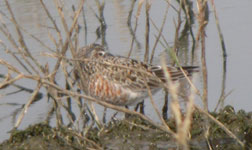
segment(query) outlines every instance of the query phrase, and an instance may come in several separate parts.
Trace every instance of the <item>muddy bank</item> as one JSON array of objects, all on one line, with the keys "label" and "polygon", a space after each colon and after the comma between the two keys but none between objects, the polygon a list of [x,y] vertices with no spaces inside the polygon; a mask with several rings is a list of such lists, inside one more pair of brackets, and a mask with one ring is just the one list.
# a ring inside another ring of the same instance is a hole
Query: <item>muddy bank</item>
[{"label": "muddy bank", "polygon": [[[79,133],[66,127],[55,128],[43,123],[33,125],[24,130],[20,130],[12,131],[11,137],[0,145],[0,149],[7,150],[20,150],[24,149],[31,150],[35,149],[40,150],[56,149],[67,150],[96,149],[176,149],[177,145],[175,139],[168,134],[154,127],[148,123],[136,117],[131,116],[131,117],[123,120],[111,121],[107,125],[100,129],[96,128],[91,128],[84,136],[83,133]],[[207,141],[204,136],[204,123],[206,122],[202,114],[194,112],[191,130],[191,139],[189,144],[192,149],[207,149],[209,144],[216,149],[243,149],[235,140],[230,137],[217,125],[210,120],[210,123],[209,137]],[[252,113],[248,113],[242,110],[235,112],[232,106],[228,106],[219,113],[211,113],[214,117],[220,121],[242,141],[245,143],[247,149],[251,148],[252,144]],[[168,125],[175,131],[175,120],[171,119],[167,121]]]}]

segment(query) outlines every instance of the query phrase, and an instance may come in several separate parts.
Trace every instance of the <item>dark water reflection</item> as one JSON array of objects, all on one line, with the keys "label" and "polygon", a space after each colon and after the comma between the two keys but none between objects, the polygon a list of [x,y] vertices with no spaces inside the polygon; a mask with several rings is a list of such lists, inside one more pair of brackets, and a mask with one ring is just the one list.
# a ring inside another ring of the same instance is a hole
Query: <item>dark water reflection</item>
[{"label": "dark water reflection", "polygon": [[[209,109],[214,110],[220,98],[225,98],[225,104],[231,104],[237,109],[244,109],[250,112],[252,104],[250,100],[252,96],[251,92],[250,83],[252,83],[250,66],[252,63],[251,58],[252,54],[250,40],[252,21],[250,18],[252,7],[251,2],[245,0],[237,2],[233,0],[231,1],[217,1],[216,4],[221,26],[224,36],[228,55],[225,69],[223,66],[223,60],[221,47],[214,19],[213,13],[210,13],[209,23],[207,27],[206,52],[208,75]],[[80,27],[79,46],[81,46],[95,42],[105,44],[109,49],[111,53],[127,56],[131,47],[132,35],[135,25],[137,5],[134,6],[131,22],[131,27],[128,26],[128,20],[129,12],[132,6],[132,1],[114,1],[110,0],[105,2],[104,13],[104,22],[99,21],[96,16],[100,13],[95,1],[86,1],[84,9],[84,14],[79,20]],[[53,50],[57,49],[51,39],[58,37],[53,27],[39,1],[29,0],[10,0],[9,2],[19,24],[28,33],[23,35],[27,45],[35,56],[44,66],[47,62],[52,65],[56,60],[41,54],[51,52],[45,47],[49,47]],[[2,131],[0,134],[0,142],[8,137],[7,131],[13,128],[14,121],[13,114],[25,103],[30,96],[26,91],[12,95],[1,97],[0,104],[1,109],[0,118],[0,127]],[[131,57],[137,59],[143,60],[145,49],[145,11],[143,6],[138,22],[133,50]],[[187,34],[183,38],[180,43],[178,56],[181,64],[184,65],[196,64],[200,65],[200,55],[199,50],[195,51],[194,59],[192,56],[192,38]],[[30,123],[39,122],[44,119],[45,114],[49,111],[52,104],[45,99],[38,102],[31,107],[25,117],[21,125],[21,129],[25,127]],[[174,39],[175,29],[173,20],[177,17],[174,9],[169,8],[165,25],[163,31],[163,35],[171,48],[174,44]],[[167,5],[166,1],[153,1],[151,6],[150,17],[157,27],[161,27]],[[79,1],[64,1],[64,14],[66,19],[69,20],[68,25],[70,27],[73,18],[72,11],[73,9],[72,4],[77,10]],[[53,1],[45,1],[46,5],[61,30],[65,39],[66,37],[58,12]],[[150,29],[150,40],[149,38],[150,52],[154,45],[158,31],[151,22]],[[158,43],[156,49],[153,64],[160,64],[160,56],[164,50],[162,43]],[[34,89],[37,85],[32,81],[27,81],[21,80],[15,84],[21,85],[29,89]],[[12,64],[17,64],[13,58],[3,52],[4,48],[0,46],[1,54],[0,58],[6,60]],[[7,25],[11,33],[17,37],[14,25],[5,17],[0,18]],[[155,120],[157,117],[153,112],[149,102],[147,100],[145,110],[146,114]],[[163,105],[164,92],[160,92],[154,97],[157,101],[157,105],[161,108]],[[1,90],[1,95],[3,95],[20,90],[18,87],[11,87]],[[1,12],[9,16],[4,1],[0,1]],[[6,44],[9,48],[13,48],[2,33],[0,35],[0,40]],[[28,34],[30,34],[34,36],[46,45],[42,46]],[[201,91],[202,87],[201,78],[199,76],[197,86]],[[59,72],[57,76],[58,81],[64,80]],[[103,109],[98,106],[98,114],[102,115]],[[5,68],[1,67],[1,73],[6,72]],[[196,104],[202,104],[201,100],[197,99]],[[169,63],[173,63],[168,55],[167,56]],[[175,3],[173,5],[177,6],[179,4]],[[196,27],[192,29],[196,30]]]}]

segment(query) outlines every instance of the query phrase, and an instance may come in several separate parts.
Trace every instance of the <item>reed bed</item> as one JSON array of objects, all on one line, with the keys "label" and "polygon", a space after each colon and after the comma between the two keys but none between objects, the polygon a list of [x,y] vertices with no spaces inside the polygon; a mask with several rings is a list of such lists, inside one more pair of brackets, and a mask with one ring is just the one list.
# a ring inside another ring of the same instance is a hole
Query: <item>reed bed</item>
[{"label": "reed bed", "polygon": [[[152,64],[157,45],[161,45],[171,56],[173,65],[180,66],[180,62],[177,57],[179,53],[180,39],[184,36],[182,31],[189,33],[193,43],[191,48],[192,56],[192,61],[189,65],[199,65],[201,69],[199,74],[202,78],[203,89],[199,91],[190,78],[186,78],[190,85],[190,94],[186,97],[184,109],[179,102],[179,85],[170,81],[170,76],[166,67],[167,62],[166,58],[162,55],[160,63],[163,66],[167,80],[166,87],[165,103],[162,113],[157,107],[149,88],[149,95],[152,106],[159,118],[160,122],[156,122],[144,114],[144,104],[140,104],[140,112],[135,111],[114,105],[95,99],[80,92],[84,85],[75,81],[70,70],[75,66],[81,70],[78,61],[95,61],[93,60],[79,60],[75,59],[76,53],[79,47],[80,30],[85,30],[84,35],[86,41],[88,28],[84,9],[86,4],[86,0],[80,0],[77,8],[73,8],[71,24],[66,18],[64,12],[64,6],[60,0],[54,0],[55,7],[61,20],[61,24],[57,23],[48,9],[43,0],[40,0],[41,5],[54,28],[55,35],[48,34],[55,47],[54,50],[38,39],[33,35],[29,36],[42,45],[41,46],[47,49],[50,53],[43,53],[44,57],[49,57],[55,59],[57,63],[43,65],[36,58],[28,47],[24,38],[24,34],[29,34],[19,24],[16,19],[8,0],[4,0],[10,17],[1,12],[0,15],[9,20],[14,24],[17,36],[12,35],[7,26],[1,18],[0,31],[11,44],[12,49],[1,40],[0,45],[5,49],[5,53],[10,56],[19,64],[18,67],[1,58],[0,61],[1,67],[7,68],[8,72],[1,75],[3,79],[0,84],[0,90],[14,85],[18,80],[33,80],[36,84],[36,88],[31,90],[30,96],[22,107],[15,122],[14,129],[18,129],[22,121],[32,104],[36,105],[36,101],[42,100],[42,89],[45,88],[49,99],[53,101],[53,107],[46,118],[45,122],[50,123],[53,113],[56,117],[57,127],[66,126],[70,127],[77,137],[93,144],[95,148],[101,149],[101,147],[88,138],[87,134],[93,127],[97,127],[102,132],[106,125],[101,122],[101,118],[97,115],[93,103],[121,112],[139,117],[159,130],[167,133],[174,139],[180,148],[186,150],[190,149],[190,130],[193,123],[192,117],[195,111],[200,112],[205,118],[205,138],[208,139],[209,122],[214,122],[220,126],[229,136],[233,138],[244,148],[244,143],[237,138],[232,132],[208,112],[208,89],[207,70],[205,46],[206,39],[205,28],[208,22],[208,1],[204,0],[196,0],[197,10],[193,11],[192,2],[187,0],[182,0],[178,2],[178,9],[169,2],[171,1],[166,0],[167,8],[163,15],[163,23],[159,28],[150,16],[152,10],[151,6],[153,1],[147,0],[132,1],[128,16],[128,25],[132,38],[128,57],[130,57],[134,48],[134,44],[139,45],[136,34],[138,28],[138,22],[140,17],[145,17],[144,62]],[[96,4],[98,12],[93,11],[100,23],[99,32],[97,33],[102,45],[107,45],[106,38],[106,15],[104,17],[105,1],[101,2],[97,0]],[[176,29],[174,37],[174,43],[171,47],[163,33],[168,13],[171,8],[177,11],[177,18],[173,20]],[[212,0],[211,5],[214,10],[216,21],[220,35],[220,42],[223,46],[223,58],[226,59],[225,45],[218,20],[218,16],[215,8],[214,1]],[[170,99],[171,116],[175,119],[176,129],[171,129],[167,122],[168,94]],[[150,43],[150,31],[153,27],[156,30],[155,41],[152,49]],[[64,73],[65,86],[57,82],[56,75],[60,72]],[[194,102],[195,97],[200,97],[203,103],[203,109],[196,105]],[[194,17],[196,18],[197,24],[196,39],[192,28]],[[67,111],[68,125],[63,122],[63,117],[62,110]],[[72,109],[71,103],[76,103],[80,113],[76,114]],[[197,55],[201,55],[199,64],[194,64],[194,60]],[[222,101],[225,99],[224,92],[220,98]],[[66,52],[70,52],[72,57],[66,56]],[[84,23],[84,28],[79,28],[79,25]],[[63,25],[63,31],[58,27]],[[143,13],[142,9],[145,9],[145,16]],[[186,19],[182,21],[182,16]],[[134,21],[134,27],[131,26]],[[212,149],[210,145],[208,149]]]}]

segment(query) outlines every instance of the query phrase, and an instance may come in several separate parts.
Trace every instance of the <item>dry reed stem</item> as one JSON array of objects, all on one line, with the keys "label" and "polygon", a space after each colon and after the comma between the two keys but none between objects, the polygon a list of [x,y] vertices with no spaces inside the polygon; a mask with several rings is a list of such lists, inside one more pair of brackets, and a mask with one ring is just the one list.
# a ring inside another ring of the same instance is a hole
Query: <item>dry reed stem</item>
[{"label": "dry reed stem", "polygon": [[[10,33],[8,29],[4,23],[2,21],[3,29],[0,25],[0,31],[7,37],[9,41],[15,48],[19,50],[18,46],[14,39]],[[32,73],[26,66],[16,55],[17,54],[13,54],[15,53],[13,52],[9,50],[8,49],[8,53],[11,54],[12,57],[16,60],[17,60],[17,61],[29,74],[33,74]],[[5,47],[6,50],[7,48],[3,42],[1,40],[1,44]],[[22,52],[20,51],[18,52],[21,54],[22,58],[24,57]],[[25,60],[27,60],[26,58]]]},{"label": "dry reed stem", "polygon": [[[65,77],[66,83],[66,89],[73,89],[73,85],[74,81],[70,78],[68,76],[70,75],[68,75],[66,63],[64,59],[63,58],[61,67]],[[69,119],[72,125],[73,123],[74,125],[75,116],[71,109],[71,97],[69,96],[65,97],[64,98],[66,99],[68,106],[65,106],[63,102],[63,106],[62,104],[63,108],[67,111],[67,116]],[[77,104],[79,105],[78,102]],[[63,100],[63,97],[62,98]]]},{"label": "dry reed stem", "polygon": [[[193,12],[192,8],[193,10],[192,5],[190,8],[190,3],[189,5],[187,0],[183,0],[183,4],[185,5],[183,5],[185,9],[186,18],[187,24],[189,27],[190,34],[192,39],[192,58],[193,56],[192,61],[192,63],[194,59],[193,58],[194,58],[195,46],[195,39],[192,27],[193,22],[194,24],[193,18],[194,18],[193,16]],[[189,3],[191,2],[190,0]]]},{"label": "dry reed stem", "polygon": [[203,82],[203,93],[202,97],[204,108],[207,112],[208,109],[208,83],[207,76],[208,78],[207,68],[206,61],[205,42],[205,37],[203,37],[204,36],[206,36],[202,34],[201,42],[202,41],[201,47],[202,46],[201,58],[202,66]]},{"label": "dry reed stem", "polygon": [[131,20],[133,12],[134,7],[136,2],[136,0],[132,0],[132,1],[129,13],[128,12],[128,17],[127,22],[128,26],[131,26]]},{"label": "dry reed stem", "polygon": [[[197,5],[198,11],[197,18],[199,27],[198,28],[198,32],[196,38],[196,48],[198,48],[200,42],[201,48],[201,62],[202,66],[201,66],[203,82],[203,92],[202,97],[203,107],[206,112],[208,112],[208,81],[207,76],[208,78],[207,70],[206,59],[205,38],[206,34],[205,32],[205,28],[208,23],[207,16],[207,10],[208,5],[207,4],[207,0],[197,0]],[[204,132],[204,136],[207,140],[208,142],[209,134],[210,125],[209,122],[209,118],[206,117],[204,118],[205,122],[204,128],[205,128]]]},{"label": "dry reed stem", "polygon": [[36,97],[39,92],[39,91],[41,87],[42,86],[40,82],[38,82],[37,85],[36,89],[35,89],[27,103],[26,103],[19,116],[14,126],[14,128],[18,128],[22,121],[24,117],[24,116],[27,112],[30,105],[32,104]]},{"label": "dry reed stem", "polygon": [[192,99],[191,101],[187,103],[188,108],[186,113],[186,117],[184,121],[181,113],[181,109],[178,101],[179,101],[177,92],[177,88],[178,88],[177,84],[174,84],[173,81],[172,82],[168,69],[167,71],[166,62],[164,56],[162,56],[161,59],[161,65],[164,71],[168,86],[168,90],[172,98],[171,105],[171,109],[175,119],[177,130],[177,131],[174,137],[179,144],[186,150],[189,149],[188,142],[188,136],[190,132],[189,130],[190,128],[191,118],[193,110],[192,108],[193,104],[193,103]]},{"label": "dry reed stem", "polygon": [[[132,40],[136,42],[136,46],[139,48],[140,47],[140,43],[137,39],[136,35],[136,31],[135,33],[132,27],[131,20],[134,8],[136,1],[137,0],[132,0],[132,1],[128,15],[127,24],[129,29],[130,35],[133,37],[131,38],[135,40]],[[132,50],[133,45],[132,41],[131,40],[131,45],[130,49],[131,51],[128,52],[131,53],[131,52],[133,49]],[[130,55],[129,53],[128,58]]]},{"label": "dry reed stem", "polygon": [[223,57],[227,57],[227,54],[225,45],[223,33],[222,33],[220,25],[219,20],[216,9],[214,2],[214,0],[210,0],[213,10],[216,24],[219,35],[220,41],[222,47]]},{"label": "dry reed stem", "polygon": [[40,0],[40,2],[47,15],[54,27],[57,33],[59,40],[60,45],[63,46],[62,38],[61,33],[55,21],[47,8],[44,3],[43,0]]},{"label": "dry reed stem", "polygon": [[130,120],[129,121],[127,120],[123,120],[130,125],[141,128],[141,129],[146,130],[150,130],[152,129],[148,126],[143,125],[136,123],[135,123]]},{"label": "dry reed stem", "polygon": [[245,147],[244,143],[241,141],[240,140],[237,136],[232,133],[226,126],[215,118],[210,114],[204,110],[203,110],[199,107],[195,105],[195,108],[205,115],[218,125],[231,137],[236,140],[237,140],[238,143],[243,147]]},{"label": "dry reed stem", "polygon": [[145,47],[144,62],[147,63],[148,63],[149,57],[149,39],[150,25],[149,21],[150,19],[149,14],[151,6],[150,2],[148,1],[150,0],[146,0],[146,4],[145,6],[146,12],[145,10],[146,17],[145,32]]},{"label": "dry reed stem", "polygon": [[[202,0],[197,0],[198,12],[198,17],[197,17],[199,25],[198,34],[196,40],[197,41],[201,40],[201,59],[202,65],[203,83],[203,92],[202,99],[205,111],[208,111],[208,98],[207,100],[208,94],[208,90],[207,73],[206,59],[205,52],[205,28],[207,24],[206,17],[206,12],[207,2],[206,0],[200,1]],[[199,44],[196,44],[196,45],[197,46]],[[196,42],[198,43],[200,42]]]},{"label": "dry reed stem", "polygon": [[[148,63],[149,59],[149,39],[150,25],[149,20],[150,20],[149,16],[149,12],[151,7],[151,5],[149,1],[150,0],[145,0],[146,4],[145,2],[146,6],[145,4],[145,13],[146,17],[145,21],[146,19],[145,28],[145,46],[144,61],[146,63]],[[143,115],[144,113],[144,101],[140,103],[139,102],[140,109],[140,111]]]},{"label": "dry reed stem", "polygon": [[[151,64],[153,61],[155,50],[158,43],[162,34],[164,26],[166,21],[169,8],[170,5],[168,3],[168,6],[166,8],[165,14],[163,18],[162,24],[159,30],[157,31],[159,31],[155,41],[154,45],[152,49],[150,61]],[[154,21],[151,19],[152,24],[154,24]]]},{"label": "dry reed stem", "polygon": [[166,129],[168,131],[173,134],[172,135],[173,137],[175,134],[170,128],[167,124],[163,117],[161,115],[158,109],[158,108],[154,102],[150,88],[147,84],[146,79],[145,81],[145,86],[146,86],[148,90],[148,94],[150,98],[151,103],[155,111],[163,125]]},{"label": "dry reed stem", "polygon": [[196,94],[202,98],[201,94],[199,90],[200,89],[195,88],[197,87],[192,83],[192,81],[188,76],[178,61],[177,63],[181,71],[188,82],[191,88],[193,88],[193,92],[194,90]]},{"label": "dry reed stem", "polygon": [[[32,69],[35,73],[39,74],[39,71],[34,68],[33,66],[25,56],[25,55],[29,57],[40,70],[41,72],[43,69],[41,65],[37,60],[37,59],[34,58],[28,49],[24,40],[22,32],[20,30],[19,26],[17,22],[10,6],[7,0],[5,0],[5,3],[9,12],[11,16],[11,19],[14,25],[15,25],[16,31],[18,35],[19,40],[18,40],[25,53],[22,53],[22,52],[21,48],[17,47],[15,48],[20,52],[21,52],[23,58],[26,62]],[[13,44],[16,46],[17,46],[17,44]]]},{"label": "dry reed stem", "polygon": [[175,29],[174,44],[172,49],[171,49],[173,53],[177,55],[176,56],[178,55],[178,46],[179,38],[178,40],[180,28],[182,23],[181,18],[182,3],[182,1],[180,1],[180,5],[179,9],[177,13],[178,14],[177,17],[177,24],[174,19],[174,23]]},{"label": "dry reed stem", "polygon": [[[160,34],[162,35],[160,35],[164,42],[165,42],[166,46],[164,46],[164,44],[160,41],[159,41],[164,48],[169,47],[170,48],[169,44],[165,38],[165,37],[161,32]],[[158,31],[159,31],[159,28],[156,26],[155,22],[151,19],[152,24],[154,28]],[[157,36],[156,37],[157,39]]]},{"label": "dry reed stem", "polygon": [[85,16],[86,16],[84,11],[85,11],[84,7],[83,6],[82,14],[83,18],[82,16],[83,20],[84,28],[84,33],[85,45],[87,45],[87,40],[88,38],[87,37],[88,33],[87,28],[87,21]]},{"label": "dry reed stem", "polygon": [[105,46],[107,46],[107,43],[105,38],[107,26],[105,20],[104,16],[105,0],[101,1],[103,2],[101,3],[97,0],[96,0],[99,12],[99,16],[98,19],[100,23],[100,29],[101,33],[98,35],[101,35],[101,44]]},{"label": "dry reed stem", "polygon": [[[136,16],[135,21],[135,26],[133,32],[134,33],[136,33],[137,28],[138,24],[138,21],[141,11],[144,0],[139,0],[138,5]],[[132,38],[131,43],[130,50],[128,54],[128,59],[130,57],[133,50],[134,43],[136,36],[135,38],[135,34]]]},{"label": "dry reed stem", "polygon": [[192,118],[194,110],[194,97],[196,93],[195,89],[194,88],[190,88],[191,90],[191,92],[189,96],[188,100],[186,104],[186,111],[184,119],[181,127],[180,128],[180,135],[179,133],[178,137],[183,137],[184,141],[182,141],[183,143],[184,149],[189,149],[188,142],[190,138],[190,130],[192,122]]},{"label": "dry reed stem", "polygon": [[[50,51],[54,51],[43,42],[38,38],[35,36],[29,33],[28,31],[18,24],[17,23],[17,27],[21,30],[19,31],[23,31],[25,33],[40,44],[43,48],[44,47]],[[0,11],[0,12],[8,21],[12,22],[12,19],[10,18],[6,15]],[[7,28],[5,24],[4,24],[2,20],[1,23],[5,28]],[[1,21],[1,17],[0,19]]]},{"label": "dry reed stem", "polygon": [[189,9],[190,10],[188,2],[187,4],[188,1],[187,0],[183,0],[182,2],[182,6],[183,5],[185,9],[186,21],[189,22],[190,27],[191,25],[191,17],[189,11],[190,13]]},{"label": "dry reed stem", "polygon": [[2,65],[7,67],[8,69],[9,70],[10,70],[18,74],[22,74],[21,73],[17,68],[10,64],[6,61],[2,59],[0,59],[0,64],[2,64]]},{"label": "dry reed stem", "polygon": [[[61,51],[61,55],[64,56],[65,56],[65,54],[67,50],[70,40],[72,33],[75,28],[76,24],[77,26],[77,21],[79,16],[82,9],[82,7],[84,4],[84,0],[81,0],[79,5],[78,5],[79,7],[76,12],[74,16],[74,18],[71,26],[69,31],[67,33],[67,37],[64,43],[63,44],[62,50]],[[61,59],[60,57],[57,61],[55,66],[53,70],[55,70],[52,72],[56,72],[52,75],[53,80],[55,77],[56,73],[60,66],[61,60]],[[65,14],[62,14],[60,8],[58,9],[61,19],[65,17],[63,16],[61,16]]]},{"label": "dry reed stem", "polygon": [[[234,89],[230,91],[226,94],[225,94],[223,89],[222,92],[224,93],[221,93],[221,95],[215,108],[214,107],[214,112],[216,112],[219,106],[220,105],[221,105],[220,108],[223,108],[224,103],[223,105],[225,99],[230,95],[231,95],[234,90]],[[222,87],[222,89],[226,88],[224,87]],[[224,85],[223,83],[222,85]]]},{"label": "dry reed stem", "polygon": [[220,103],[221,105],[221,102],[224,106],[224,101],[226,97],[225,92],[226,77],[226,73],[227,67],[226,68],[227,59],[227,55],[226,48],[224,40],[224,36],[221,30],[221,29],[220,25],[219,20],[216,9],[214,2],[214,0],[212,0],[210,1],[213,9],[215,20],[217,28],[218,34],[219,34],[220,42],[222,48],[223,64],[223,68],[222,85],[222,89],[221,94],[215,109],[213,110],[216,111]]},{"label": "dry reed stem", "polygon": [[8,72],[8,76],[6,76],[5,80],[0,83],[0,89],[4,88],[12,84],[16,81],[19,80],[24,77],[23,74],[20,74],[15,77],[16,78],[11,78],[9,73]]}]

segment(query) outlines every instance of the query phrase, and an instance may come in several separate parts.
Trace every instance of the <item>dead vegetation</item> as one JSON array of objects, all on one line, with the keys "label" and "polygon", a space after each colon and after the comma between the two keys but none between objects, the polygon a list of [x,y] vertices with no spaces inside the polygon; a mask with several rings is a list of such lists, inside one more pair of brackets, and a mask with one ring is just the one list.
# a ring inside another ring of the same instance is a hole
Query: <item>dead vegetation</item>
[{"label": "dead vegetation", "polygon": [[[102,133],[105,126],[97,114],[93,103],[138,117],[145,121],[159,130],[170,135],[182,149],[190,149],[189,146],[191,125],[194,123],[192,118],[195,110],[204,116],[204,129],[206,142],[208,141],[210,124],[213,122],[219,126],[223,131],[238,142],[244,148],[244,143],[238,138],[224,125],[208,112],[208,107],[207,70],[205,58],[205,28],[208,22],[209,5],[208,1],[204,0],[191,1],[183,0],[179,2],[178,8],[174,6],[167,0],[166,2],[167,8],[163,15],[163,22],[160,28],[157,26],[150,16],[151,11],[152,1],[146,0],[132,1],[131,8],[128,15],[128,25],[132,37],[131,44],[128,56],[130,56],[134,48],[134,43],[138,48],[139,42],[136,35],[139,18],[145,16],[145,46],[144,61],[152,63],[157,45],[160,44],[170,55],[174,65],[180,66],[180,62],[177,57],[180,52],[181,40],[187,36],[192,39],[191,50],[187,50],[192,52],[191,65],[199,65],[202,71],[199,73],[202,78],[203,90],[197,89],[191,80],[187,78],[190,84],[190,93],[185,101],[185,108],[182,108],[179,102],[178,85],[171,82],[167,83],[170,100],[170,105],[172,117],[175,121],[175,126],[176,130],[172,130],[166,120],[167,108],[167,95],[162,113],[158,110],[150,91],[149,94],[152,106],[159,118],[160,122],[155,122],[146,115],[143,114],[144,110],[143,105],[140,105],[140,112],[134,111],[121,107],[112,105],[95,99],[86,95],[78,90],[83,88],[81,84],[76,84],[71,72],[72,66],[77,65],[79,60],[74,59],[79,45],[80,30],[85,30],[84,33],[88,31],[84,9],[86,4],[85,0],[80,0],[78,4],[78,8],[73,8],[72,17],[72,21],[66,20],[64,13],[64,6],[62,2],[58,0],[53,0],[60,19],[60,25],[55,19],[48,9],[43,0],[40,0],[41,5],[52,25],[55,35],[48,33],[49,37],[54,44],[55,49],[49,47],[44,43],[21,27],[17,21],[8,0],[4,0],[9,14],[0,13],[1,17],[0,31],[5,37],[11,45],[6,45],[4,41],[0,41],[4,53],[12,57],[18,65],[13,64],[3,58],[0,58],[1,68],[7,69],[6,73],[1,72],[1,77],[0,90],[11,86],[19,87],[22,91],[29,92],[30,96],[26,103],[21,108],[15,121],[14,129],[18,128],[32,104],[36,105],[36,101],[45,100],[46,94],[49,99],[53,101],[53,106],[48,113],[46,123],[49,123],[52,115],[56,114],[57,127],[69,127],[74,133],[87,142],[92,142],[87,137],[89,130],[97,126],[99,130],[97,134]],[[55,59],[56,64],[51,64],[39,62],[28,47],[24,38],[24,34],[29,36],[35,41],[41,44],[49,53],[41,53],[43,56]],[[106,17],[103,13],[105,8],[105,1],[102,2],[96,1],[98,13],[94,12],[101,25],[97,29],[97,38],[100,39],[102,44],[106,46]],[[176,29],[174,37],[174,43],[172,47],[167,41],[166,36],[162,33],[165,25],[169,9],[174,9],[177,13],[177,17],[173,21]],[[31,89],[15,84],[20,80],[32,80],[36,85],[36,89]],[[217,25],[223,47],[223,60],[226,56],[223,38],[218,22],[218,19],[214,4],[212,0],[211,5],[214,10]],[[152,48],[150,45],[150,26],[156,30],[156,39]],[[2,18],[9,20],[15,27],[15,32],[17,36],[14,36],[5,23]],[[64,76],[65,84],[57,83],[56,76],[60,71]],[[204,105],[203,110],[193,102],[196,97],[200,97]],[[63,123],[63,119],[62,109],[67,112],[68,124]],[[72,109],[71,103],[77,103],[79,111],[78,115]],[[192,27],[195,19],[197,22],[197,31],[193,31]],[[162,57],[160,62],[163,66],[167,64],[166,58]],[[200,64],[195,64],[196,56],[200,56]],[[193,10],[192,6],[193,2],[197,4],[197,9]],[[170,80],[169,73],[165,69],[167,79]],[[224,92],[219,100],[225,100]],[[46,93],[42,93],[42,88],[46,89]],[[58,27],[63,25],[63,31]],[[142,9],[146,10],[144,16],[143,13]],[[68,51],[71,56],[66,55]],[[211,149],[211,143],[208,148]],[[84,21],[82,23],[81,17]]]}]

